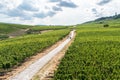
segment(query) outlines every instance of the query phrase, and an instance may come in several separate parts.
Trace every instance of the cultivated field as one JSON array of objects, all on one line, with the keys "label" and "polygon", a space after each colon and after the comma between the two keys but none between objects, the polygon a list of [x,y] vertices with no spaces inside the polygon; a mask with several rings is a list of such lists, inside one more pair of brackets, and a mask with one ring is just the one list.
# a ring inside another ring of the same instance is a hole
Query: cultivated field
[{"label": "cultivated field", "polygon": [[7,39],[12,37],[12,38],[25,35],[32,34],[38,34],[42,33],[42,31],[57,30],[66,29],[70,27],[66,26],[46,26],[42,25],[44,26],[40,26],[34,25],[36,26],[27,25],[13,24],[4,23],[0,23],[0,40],[2,40]]},{"label": "cultivated field", "polygon": [[8,70],[16,65],[18,65],[27,58],[31,56],[36,54],[36,53],[41,51],[46,48],[50,46],[67,35],[68,35],[68,34],[70,30],[68,30],[64,29],[66,30],[58,30],[49,32],[42,34],[34,34],[20,37],[6,40],[0,41],[0,70],[1,74],[3,72],[9,71]]},{"label": "cultivated field", "polygon": [[55,73],[54,78],[54,80],[98,80],[96,79],[103,80],[119,80],[120,78],[120,25],[119,20],[106,20],[105,23],[106,21],[109,25],[109,27],[103,27],[103,24],[99,24],[99,22],[95,22],[87,23],[80,25],[78,25],[77,30],[77,35],[74,42],[66,53],[65,57],[62,60],[59,66],[59,67]]},{"label": "cultivated field", "polygon": [[[0,26],[0,76],[7,72],[12,70],[15,67],[17,67],[22,64],[25,60],[38,53],[46,49],[65,37],[69,34],[70,30],[75,28],[76,30],[76,36],[74,41],[67,51],[65,55],[58,66],[58,68],[54,73],[54,75],[53,80],[104,80],[119,80],[120,78],[120,18],[116,19],[113,16],[113,19],[104,19],[92,21],[72,27],[64,26],[31,26],[23,25],[11,24],[7,24],[1,23]],[[25,34],[23,35],[18,36],[15,38],[9,39],[9,34],[14,33],[19,31],[21,30],[26,30]],[[51,31],[44,33],[41,34],[41,31],[48,31],[46,30],[51,30]],[[70,36],[65,39],[71,39],[71,37]]]}]

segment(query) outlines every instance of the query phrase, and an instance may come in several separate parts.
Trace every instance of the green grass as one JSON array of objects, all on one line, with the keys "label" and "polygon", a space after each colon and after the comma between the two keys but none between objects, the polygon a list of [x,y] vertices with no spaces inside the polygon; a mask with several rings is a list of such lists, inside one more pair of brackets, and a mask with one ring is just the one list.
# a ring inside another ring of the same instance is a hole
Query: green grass
[{"label": "green grass", "polygon": [[[59,66],[59,67],[55,73],[54,80],[119,80],[120,78],[120,29],[119,27],[120,23],[118,24],[116,23],[120,21],[118,20],[114,21],[115,20],[109,21],[108,22],[110,26],[110,27],[105,28],[101,26],[103,25],[95,22],[83,24],[78,26],[77,29],[77,35],[74,42],[70,47],[65,56],[62,60]],[[116,25],[115,26],[115,27],[112,26]]]}]

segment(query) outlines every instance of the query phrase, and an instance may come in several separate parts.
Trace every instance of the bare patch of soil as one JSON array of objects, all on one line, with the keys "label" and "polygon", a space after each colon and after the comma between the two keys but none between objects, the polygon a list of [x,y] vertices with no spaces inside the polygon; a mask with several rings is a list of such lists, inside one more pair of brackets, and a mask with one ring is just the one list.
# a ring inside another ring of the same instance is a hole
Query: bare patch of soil
[{"label": "bare patch of soil", "polygon": [[18,31],[13,32],[9,34],[8,33],[9,38],[14,38],[18,36],[22,36],[22,35],[26,34],[26,32],[30,29],[21,29]]},{"label": "bare patch of soil", "polygon": [[39,32],[43,33],[47,32],[51,31],[54,31],[52,30],[44,30]]},{"label": "bare patch of soil", "polygon": [[[9,35],[8,33],[9,38],[14,38],[18,36],[21,36],[27,34],[27,31],[29,31],[29,27],[28,29],[22,29],[18,31],[10,33]],[[44,31],[40,31],[36,32],[38,31],[33,32],[33,35],[35,33],[40,34],[47,33],[45,32],[54,31],[52,30],[42,30]]]}]

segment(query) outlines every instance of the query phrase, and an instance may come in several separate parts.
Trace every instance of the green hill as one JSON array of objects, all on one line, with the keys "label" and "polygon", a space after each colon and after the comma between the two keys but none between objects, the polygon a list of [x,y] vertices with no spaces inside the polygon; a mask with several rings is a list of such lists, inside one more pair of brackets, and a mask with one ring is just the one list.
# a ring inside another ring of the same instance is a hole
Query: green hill
[{"label": "green hill", "polygon": [[65,29],[69,27],[67,26],[52,26],[38,25],[34,26],[26,25],[14,24],[4,23],[0,23],[0,39],[5,39],[9,37],[11,37],[20,36],[26,34],[32,34],[41,33],[41,31],[48,30],[56,30]]},{"label": "green hill", "polygon": [[80,24],[80,26],[87,27],[107,27],[105,26],[106,24],[108,28],[109,27],[113,28],[111,27],[116,28],[120,28],[120,14],[115,16],[105,17],[99,18],[93,21],[86,22],[82,24]]},{"label": "green hill", "polygon": [[95,20],[96,21],[107,20],[120,19],[120,14],[117,15],[116,13],[116,15],[107,17],[102,17]]},{"label": "green hill", "polygon": [[25,29],[31,27],[27,25],[14,24],[2,23],[0,23],[0,34],[5,34],[10,33],[14,31],[16,31],[20,29]]},{"label": "green hill", "polygon": [[[24,29],[30,28],[32,26],[25,25],[15,24],[1,23],[0,24],[0,39],[4,39],[8,38],[10,33],[17,32]],[[21,31],[21,33],[22,33],[22,32]]]}]

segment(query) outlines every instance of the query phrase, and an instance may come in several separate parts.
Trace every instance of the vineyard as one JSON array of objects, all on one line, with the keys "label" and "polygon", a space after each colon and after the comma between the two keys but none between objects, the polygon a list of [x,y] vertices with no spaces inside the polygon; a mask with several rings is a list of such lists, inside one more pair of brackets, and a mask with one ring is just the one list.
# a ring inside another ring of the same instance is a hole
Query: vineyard
[{"label": "vineyard", "polygon": [[42,31],[48,31],[46,32],[53,30],[57,30],[66,29],[70,28],[67,26],[34,26],[30,28],[27,32],[29,34],[35,34],[42,33]]},{"label": "vineyard", "polygon": [[66,29],[69,27],[67,26],[46,26],[42,25],[44,26],[40,25],[33,25],[35,26],[27,25],[13,24],[5,23],[0,23],[0,40],[4,40],[10,38],[10,36],[12,36],[16,37],[30,34],[40,34],[42,30],[43,31],[52,30],[57,30]]},{"label": "vineyard", "polygon": [[117,24],[114,29],[112,25],[110,28],[103,28],[101,24],[87,23],[85,24],[79,25],[77,28],[77,35],[74,42],[70,47],[68,51],[66,53],[65,57],[62,59],[60,64],[57,70],[56,72],[55,70],[54,80],[99,80],[119,80],[120,78],[120,27],[119,29]]},{"label": "vineyard", "polygon": [[0,73],[1,73],[5,72],[9,70],[16,65],[18,65],[22,62],[27,58],[31,56],[36,54],[37,53],[50,46],[67,35],[68,35],[68,34],[70,30],[65,30],[65,29],[63,30],[58,30],[49,32],[42,34],[34,34],[25,36],[19,37],[12,39],[11,39],[0,41]]},{"label": "vineyard", "polygon": [[35,31],[46,30],[56,30],[68,28],[68,26],[34,26],[36,27],[32,27],[31,30]]},{"label": "vineyard", "polygon": [[[41,52],[46,49],[47,49],[58,41],[62,39],[69,34],[70,30],[76,29],[76,35],[74,41],[67,51],[65,55],[58,66],[58,68],[54,73],[53,80],[120,80],[120,18],[115,16],[115,17],[105,17],[97,19],[93,21],[87,22],[82,24],[78,24],[75,26],[54,26],[48,25],[50,26],[42,25],[34,25],[36,26],[24,25],[14,24],[0,23],[0,76],[4,76],[5,74],[6,73],[21,65],[21,64],[32,56],[37,54]],[[12,36],[15,36],[11,34],[19,34],[14,37]],[[70,35],[69,37],[69,41],[71,39]],[[31,71],[27,71],[31,73],[33,72]],[[45,32],[47,33],[41,33],[43,32],[41,31]],[[44,63],[46,62],[42,61],[40,61]],[[47,59],[50,56],[48,55]],[[42,56],[42,59],[47,60],[43,58]],[[35,71],[32,69],[31,69],[31,70]],[[50,52],[53,53],[55,52]],[[30,68],[25,68],[28,69]]]}]

